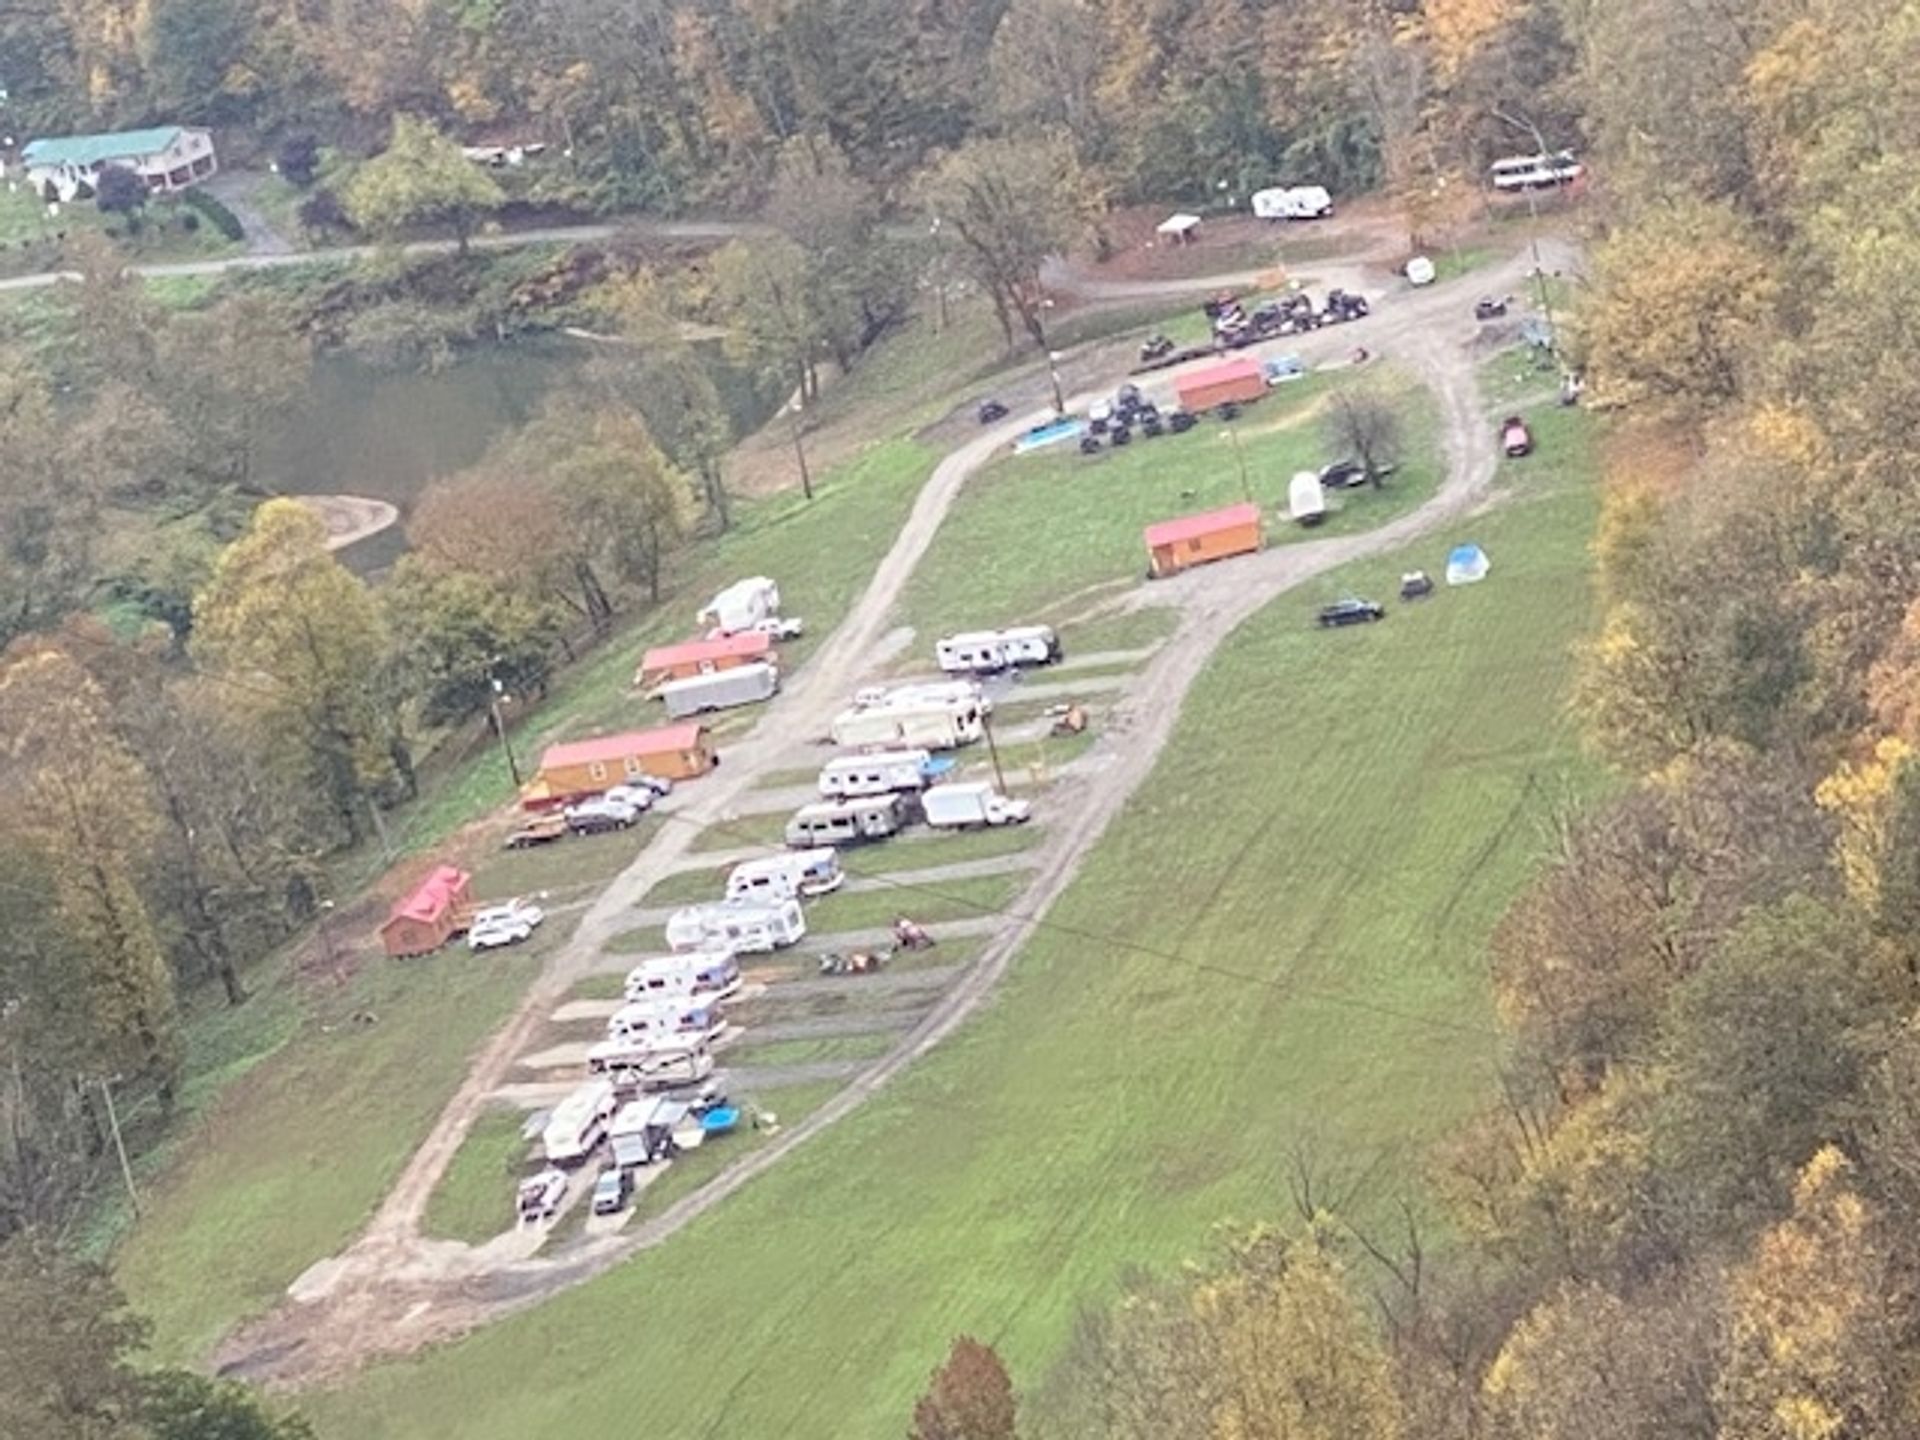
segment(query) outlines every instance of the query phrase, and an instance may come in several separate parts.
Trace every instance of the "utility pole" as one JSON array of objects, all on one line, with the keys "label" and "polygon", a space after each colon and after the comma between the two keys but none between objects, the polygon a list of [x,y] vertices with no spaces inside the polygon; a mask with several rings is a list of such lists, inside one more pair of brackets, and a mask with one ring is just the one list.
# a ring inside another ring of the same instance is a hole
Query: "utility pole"
[{"label": "utility pole", "polygon": [[111,1136],[114,1144],[123,1180],[134,1215],[138,1217],[141,1213],[141,1207],[118,1119],[111,1086],[121,1077],[116,1077],[102,1078],[99,1082],[105,1103]]},{"label": "utility pole", "polygon": [[1037,337],[1046,356],[1056,416],[1064,417],[1066,413],[1062,384],[1058,369],[1062,354],[1052,348],[1045,323],[1045,315],[1054,305],[1052,298],[1042,295],[1033,311]]},{"label": "utility pole", "polygon": [[[1536,188],[1529,184],[1525,189],[1529,212],[1530,248],[1539,305],[1547,325],[1550,351],[1558,357],[1557,331],[1540,250]],[[1495,117],[1529,137],[1535,146],[1535,152],[1544,162],[1549,156],[1542,133],[1529,117],[1510,115],[1496,108],[1491,112]]]},{"label": "utility pole", "polygon": [[501,705],[504,694],[504,684],[496,677],[490,676],[490,694],[489,709],[492,725],[501,744],[514,786],[517,790],[522,781],[503,717]]},{"label": "utility pole", "polygon": [[990,715],[983,710],[982,715],[983,733],[988,745],[990,758],[995,777],[997,791],[1004,795],[1007,789],[1000,758],[996,744]]},{"label": "utility pole", "polygon": [[784,407],[787,418],[790,435],[800,474],[805,499],[810,502],[814,497],[809,469],[803,446],[798,417],[803,403],[797,398]]},{"label": "utility pole", "polygon": [[1244,458],[1244,454],[1236,429],[1229,427],[1223,431],[1224,436],[1229,440],[1234,451],[1244,498],[1249,504],[1253,500],[1248,473]]}]

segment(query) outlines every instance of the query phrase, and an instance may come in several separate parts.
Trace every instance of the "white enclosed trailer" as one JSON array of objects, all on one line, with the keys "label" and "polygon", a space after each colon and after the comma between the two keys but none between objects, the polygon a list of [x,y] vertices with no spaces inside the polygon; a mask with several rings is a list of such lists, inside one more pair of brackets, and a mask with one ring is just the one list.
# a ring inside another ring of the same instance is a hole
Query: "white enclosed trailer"
[{"label": "white enclosed trailer", "polygon": [[543,1149],[550,1164],[563,1165],[578,1163],[588,1157],[605,1136],[607,1123],[618,1105],[613,1084],[603,1079],[588,1082],[567,1095],[551,1112],[542,1133]]},{"label": "white enclosed trailer", "polygon": [[779,689],[778,670],[769,663],[755,662],[743,665],[666,682],[657,691],[672,718],[681,719],[707,712],[761,702],[771,698]]},{"label": "white enclosed trailer", "polygon": [[806,935],[806,922],[797,899],[725,901],[682,908],[671,915],[665,931],[669,947],[679,952],[723,948],[739,953],[763,953],[795,944]]},{"label": "white enclosed trailer", "polygon": [[1031,807],[1029,801],[1001,796],[990,783],[939,784],[923,793],[922,802],[928,825],[937,828],[959,828],[1023,823],[1030,817]]},{"label": "white enclosed trailer", "polygon": [[1303,526],[1317,525],[1325,518],[1327,508],[1323,489],[1317,472],[1303,471],[1295,474],[1289,483],[1289,513],[1292,519]]}]

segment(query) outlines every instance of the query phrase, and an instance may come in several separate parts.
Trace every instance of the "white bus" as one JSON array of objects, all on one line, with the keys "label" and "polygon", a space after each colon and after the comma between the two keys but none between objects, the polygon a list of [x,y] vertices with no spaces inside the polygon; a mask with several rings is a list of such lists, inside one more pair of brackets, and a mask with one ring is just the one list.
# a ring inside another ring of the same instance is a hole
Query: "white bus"
[{"label": "white bus", "polygon": [[1488,171],[1495,190],[1511,192],[1535,188],[1549,188],[1570,183],[1584,172],[1570,150],[1549,154],[1505,157],[1494,162]]}]

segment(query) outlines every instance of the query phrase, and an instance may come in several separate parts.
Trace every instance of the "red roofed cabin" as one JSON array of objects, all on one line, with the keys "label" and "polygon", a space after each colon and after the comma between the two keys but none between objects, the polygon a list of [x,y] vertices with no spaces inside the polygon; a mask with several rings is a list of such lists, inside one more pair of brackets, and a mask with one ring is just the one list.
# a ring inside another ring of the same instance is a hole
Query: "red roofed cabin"
[{"label": "red roofed cabin", "polygon": [[395,959],[427,954],[441,947],[464,929],[472,904],[469,873],[444,863],[429,873],[414,889],[395,904],[379,932],[386,954]]},{"label": "red roofed cabin", "polygon": [[537,775],[522,791],[522,805],[531,810],[569,803],[647,775],[678,781],[703,775],[719,762],[703,725],[686,723],[646,731],[625,733],[550,746],[542,755]]},{"label": "red roofed cabin", "polygon": [[1260,365],[1254,359],[1240,358],[1209,365],[1175,377],[1175,386],[1181,407],[1192,413],[1198,413],[1225,403],[1243,403],[1263,397],[1268,387]]},{"label": "red roofed cabin", "polygon": [[1164,578],[1193,566],[1260,550],[1262,539],[1260,507],[1252,503],[1242,503],[1227,508],[1148,526],[1143,534],[1150,556],[1149,577]]},{"label": "red roofed cabin", "polygon": [[698,640],[647,650],[636,675],[636,684],[650,686],[667,680],[686,678],[727,669],[754,662],[771,660],[771,639],[766,633],[746,631],[719,638]]}]

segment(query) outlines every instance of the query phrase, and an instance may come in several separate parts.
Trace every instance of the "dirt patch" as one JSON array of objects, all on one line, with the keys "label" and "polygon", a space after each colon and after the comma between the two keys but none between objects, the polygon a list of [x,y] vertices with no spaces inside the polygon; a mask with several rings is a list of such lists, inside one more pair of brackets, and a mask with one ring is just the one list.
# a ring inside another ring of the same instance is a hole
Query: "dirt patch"
[{"label": "dirt patch", "polygon": [[399,516],[397,506],[383,500],[345,495],[305,495],[295,497],[299,503],[320,518],[327,532],[326,548],[330,551],[338,551],[382,532],[397,523]]}]

